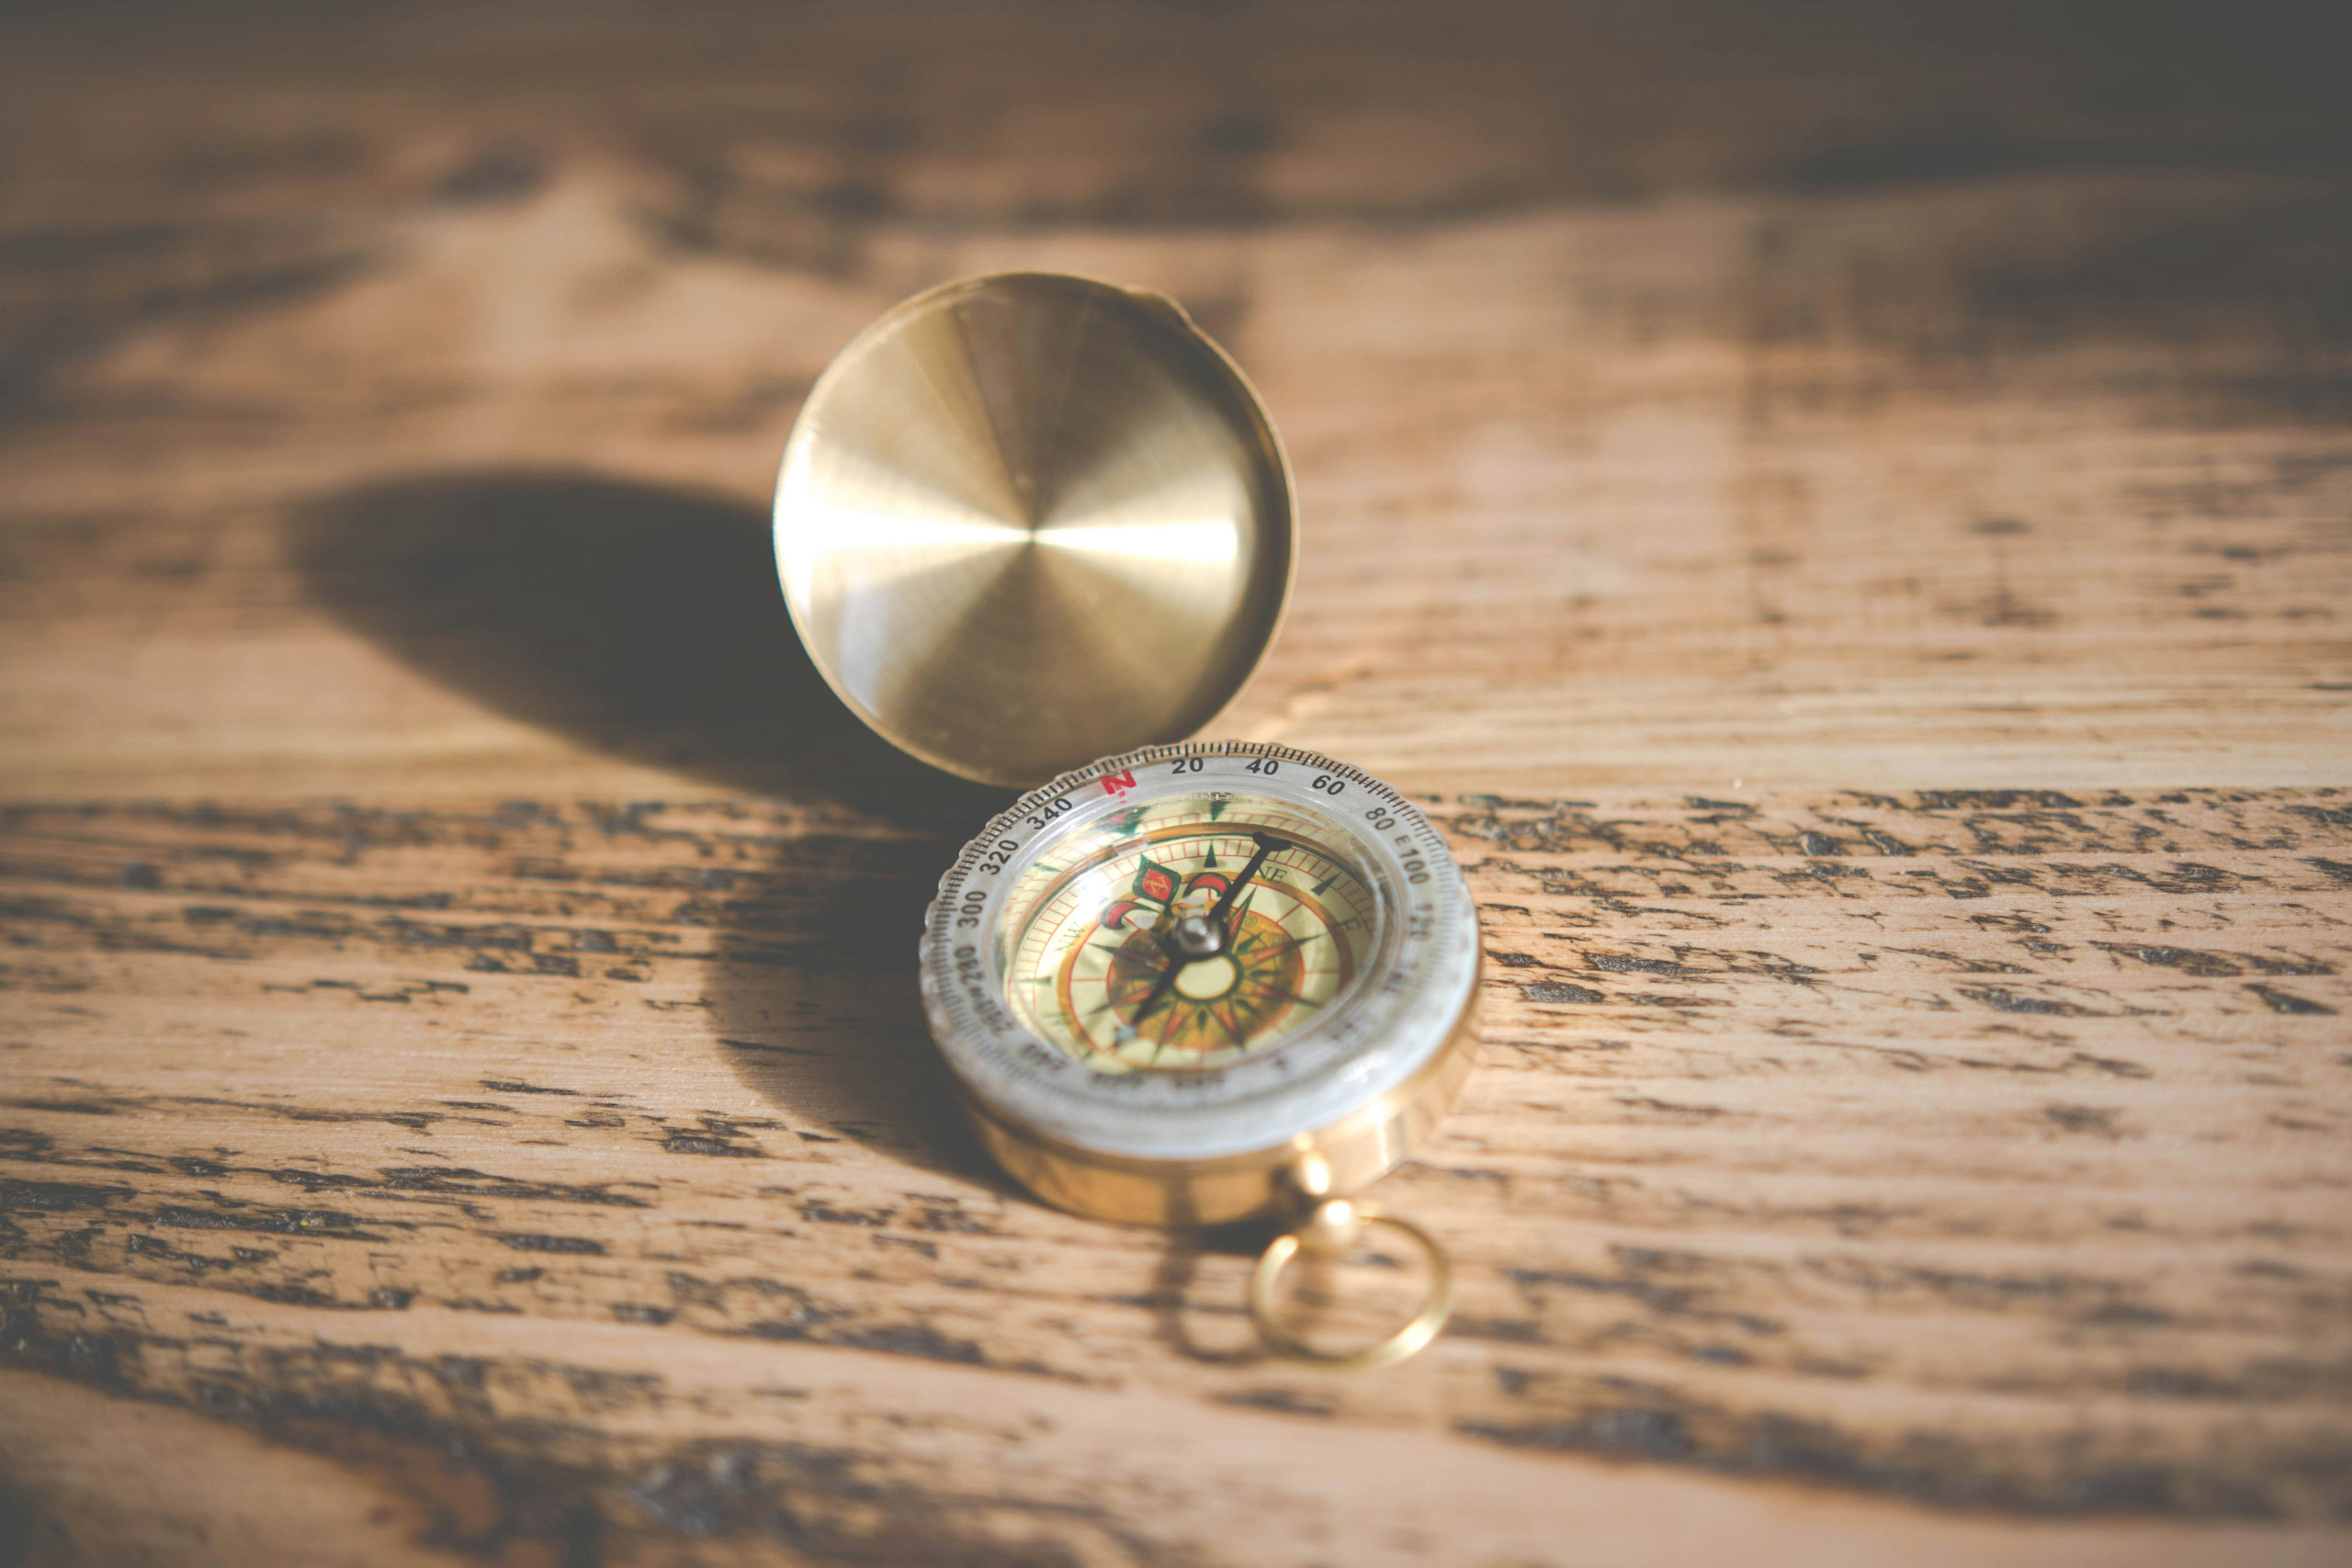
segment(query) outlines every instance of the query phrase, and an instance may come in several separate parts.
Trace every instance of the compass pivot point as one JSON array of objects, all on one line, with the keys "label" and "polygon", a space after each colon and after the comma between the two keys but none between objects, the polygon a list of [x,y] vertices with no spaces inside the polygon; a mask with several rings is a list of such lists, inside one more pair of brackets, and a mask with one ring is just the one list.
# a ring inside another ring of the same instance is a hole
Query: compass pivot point
[{"label": "compass pivot point", "polygon": [[1218,955],[1225,949],[1226,938],[1223,930],[1204,916],[1190,916],[1177,922],[1171,940],[1176,951],[1187,961],[1197,961]]}]

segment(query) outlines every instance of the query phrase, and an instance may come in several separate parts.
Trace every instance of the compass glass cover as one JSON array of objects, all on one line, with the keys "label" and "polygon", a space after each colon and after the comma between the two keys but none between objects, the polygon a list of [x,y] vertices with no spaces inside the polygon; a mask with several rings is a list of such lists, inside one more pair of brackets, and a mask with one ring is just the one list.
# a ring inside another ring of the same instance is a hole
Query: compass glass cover
[{"label": "compass glass cover", "polygon": [[1373,961],[1380,905],[1349,832],[1338,823],[1291,803],[1218,791],[1175,795],[1127,808],[1040,846],[1012,888],[998,931],[998,965],[1014,1016],[1048,1044],[1104,1074],[1214,1071],[1262,1055],[1333,1010]]}]

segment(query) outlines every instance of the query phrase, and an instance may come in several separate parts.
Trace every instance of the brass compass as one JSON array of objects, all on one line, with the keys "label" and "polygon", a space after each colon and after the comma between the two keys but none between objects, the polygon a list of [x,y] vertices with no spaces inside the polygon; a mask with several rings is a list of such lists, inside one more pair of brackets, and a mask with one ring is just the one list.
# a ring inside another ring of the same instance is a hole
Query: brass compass
[{"label": "brass compass", "polygon": [[[1252,1277],[1251,1313],[1275,1350],[1340,1366],[1379,1365],[1414,1353],[1438,1333],[1450,1307],[1450,1268],[1425,1230],[1351,1197],[1391,1169],[1442,1116],[1469,1067],[1480,948],[1474,905],[1441,835],[1406,797],[1355,768],[1279,744],[1183,740],[1224,707],[1270,644],[1289,591],[1295,526],[1287,466],[1271,423],[1240,371],[1166,298],[1055,274],[1009,274],[946,285],[898,306],[842,352],[814,389],[787,445],[776,502],[776,550],[787,604],[814,660],[853,711],[899,748],[965,778],[1032,789],[970,841],[943,880],[922,938],[921,983],[929,1024],[980,1136],[1007,1170],[1049,1202],[1111,1220],[1197,1226],[1272,1214],[1286,1223]],[[1429,1281],[1420,1310],[1385,1340],[1339,1352],[1308,1346],[1273,1311],[1283,1267],[1303,1248],[1344,1254],[1369,1224],[1393,1229],[1425,1253]]]}]

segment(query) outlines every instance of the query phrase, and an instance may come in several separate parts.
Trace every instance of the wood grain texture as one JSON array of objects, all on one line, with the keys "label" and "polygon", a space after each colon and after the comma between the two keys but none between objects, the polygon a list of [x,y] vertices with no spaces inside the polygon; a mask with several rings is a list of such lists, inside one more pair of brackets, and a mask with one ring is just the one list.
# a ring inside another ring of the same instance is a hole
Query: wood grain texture
[{"label": "wood grain texture", "polygon": [[[2295,22],[2061,11],[1987,20],[1908,8],[1352,11],[1028,6],[763,14],[405,5],[342,15],[254,5],[202,27],[161,8],[0,26],[0,1562],[987,1563],[2341,1562],[2352,1549],[2352,824],[2350,116]],[[956,1124],[912,994],[914,931],[938,872],[998,801],[897,759],[838,708],[791,638],[766,557],[763,493],[802,390],[874,311],[942,277],[1015,264],[1089,270],[1182,297],[1259,380],[1297,465],[1306,536],[1292,619],[1221,731],[1335,752],[1423,798],[1473,876],[1487,939],[1487,1051],[1445,1134],[1379,1190],[1444,1236],[1461,1267],[1455,1326],[1405,1368],[1347,1379],[1258,1358],[1240,1305],[1254,1236],[1129,1231],[1055,1214],[1005,1184]]]}]

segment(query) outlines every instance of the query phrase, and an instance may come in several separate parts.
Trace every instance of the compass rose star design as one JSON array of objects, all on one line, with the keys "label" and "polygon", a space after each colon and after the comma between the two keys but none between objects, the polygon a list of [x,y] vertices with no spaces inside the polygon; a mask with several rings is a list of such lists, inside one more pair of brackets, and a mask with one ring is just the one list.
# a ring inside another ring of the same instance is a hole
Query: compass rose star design
[{"label": "compass rose star design", "polygon": [[1210,913],[1231,891],[1233,880],[1216,871],[1196,870],[1179,886],[1169,870],[1147,860],[1136,873],[1131,897],[1105,908],[1102,923],[1112,930],[1125,926],[1129,932],[1112,960],[1107,999],[1122,1028],[1155,1043],[1155,1060],[1250,1045],[1305,1001],[1303,941],[1250,906],[1255,892],[1245,896],[1227,916],[1229,937],[1221,954],[1186,965],[1171,982],[1167,978],[1170,958],[1158,935],[1166,921]]}]

